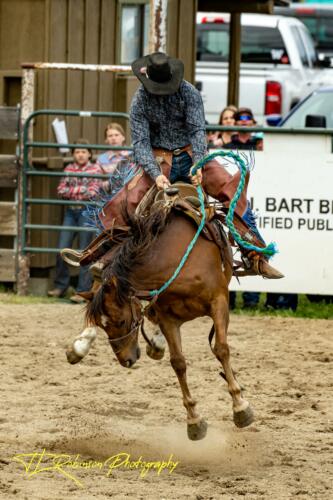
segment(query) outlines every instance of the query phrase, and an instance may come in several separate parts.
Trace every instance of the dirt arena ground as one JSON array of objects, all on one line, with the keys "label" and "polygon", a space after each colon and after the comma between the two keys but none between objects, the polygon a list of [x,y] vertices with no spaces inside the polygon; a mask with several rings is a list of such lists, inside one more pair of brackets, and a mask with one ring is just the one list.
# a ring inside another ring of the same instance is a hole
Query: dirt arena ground
[{"label": "dirt arena ground", "polygon": [[[231,316],[230,341],[234,368],[256,415],[256,422],[247,429],[237,430],[232,423],[231,399],[220,376],[218,363],[210,351],[207,340],[210,323],[208,319],[197,320],[183,328],[184,350],[187,356],[189,385],[209,426],[206,439],[191,443],[186,436],[185,415],[176,378],[166,358],[159,362],[148,359],[142,342],[142,358],[130,371],[118,365],[102,331],[87,358],[80,364],[70,366],[65,359],[65,347],[81,329],[83,308],[64,303],[23,305],[1,303],[0,308],[2,335],[1,361],[0,466],[0,498],[33,500],[66,499],[190,499],[197,500],[220,499],[332,499],[333,448],[332,399],[333,375],[333,321],[286,318]],[[171,469],[145,471],[140,465],[145,462],[167,461],[179,462],[171,473]],[[61,467],[59,455],[69,455],[71,463]],[[38,460],[44,449],[46,453],[39,464]]]}]

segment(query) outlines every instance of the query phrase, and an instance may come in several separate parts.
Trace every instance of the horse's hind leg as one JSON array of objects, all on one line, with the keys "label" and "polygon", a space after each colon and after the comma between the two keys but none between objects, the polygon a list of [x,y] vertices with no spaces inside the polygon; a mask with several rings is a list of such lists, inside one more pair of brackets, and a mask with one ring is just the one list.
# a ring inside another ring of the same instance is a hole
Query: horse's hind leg
[{"label": "horse's hind leg", "polygon": [[251,408],[248,402],[242,398],[241,388],[237,381],[231,368],[229,347],[227,341],[227,331],[229,320],[229,310],[226,298],[224,296],[213,302],[211,311],[216,333],[215,344],[213,350],[214,354],[221,363],[223,367],[228,387],[229,392],[232,398],[233,404],[233,418],[234,422],[237,427],[245,427],[251,424],[254,420],[254,416]]},{"label": "horse's hind leg", "polygon": [[187,412],[187,431],[189,439],[194,440],[199,440],[205,437],[207,430],[207,424],[198,413],[196,409],[196,402],[191,395],[187,384],[186,373],[186,361],[181,348],[181,342],[179,326],[169,320],[160,323],[161,329],[168,343],[170,355],[170,362],[178,378],[183,396],[183,403]]}]

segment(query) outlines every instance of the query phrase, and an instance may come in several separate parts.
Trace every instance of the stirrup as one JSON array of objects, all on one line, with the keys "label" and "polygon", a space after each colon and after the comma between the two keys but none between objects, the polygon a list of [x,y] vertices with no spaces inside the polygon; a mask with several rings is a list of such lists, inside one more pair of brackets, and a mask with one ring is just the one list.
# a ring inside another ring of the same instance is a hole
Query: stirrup
[{"label": "stirrup", "polygon": [[234,268],[234,275],[238,277],[251,276],[261,276],[268,279],[280,279],[285,276],[276,269],[270,265],[266,259],[261,255],[255,252],[251,252],[246,256],[242,255],[242,263],[238,263]]},{"label": "stirrup", "polygon": [[[63,260],[68,264],[74,267],[80,267],[80,260],[82,257],[82,253],[72,249],[68,248],[65,248],[60,251],[60,254]],[[76,260],[71,259],[69,256],[73,256]]]}]

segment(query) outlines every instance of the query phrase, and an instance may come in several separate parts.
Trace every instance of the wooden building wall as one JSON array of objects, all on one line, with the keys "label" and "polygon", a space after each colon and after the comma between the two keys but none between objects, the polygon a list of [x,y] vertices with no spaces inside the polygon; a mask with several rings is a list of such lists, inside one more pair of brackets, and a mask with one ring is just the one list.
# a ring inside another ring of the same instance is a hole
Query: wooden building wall
[{"label": "wooden building wall", "polygon": [[[109,64],[119,64],[118,54],[120,53],[119,18],[121,0],[0,0],[0,105],[15,106],[20,99],[21,62],[55,62]],[[130,102],[138,83],[134,76],[123,76],[105,73],[54,70],[50,71],[40,70],[37,74],[35,101],[35,108],[71,109],[117,111],[128,111]],[[194,77],[196,0],[168,0],[168,21],[167,50],[171,56],[183,58],[185,64],[185,78],[192,82]],[[80,119],[67,117],[66,121],[70,142],[80,137],[86,137],[93,143],[103,143],[103,130],[108,120],[90,118]],[[45,206],[34,206],[32,210],[33,223],[59,223],[61,219],[61,210]],[[56,181],[42,178],[33,178],[32,192],[35,197],[55,197]],[[41,117],[36,119],[34,127],[34,139],[39,140],[54,140],[51,124],[52,118]],[[56,246],[57,233],[33,232],[31,244],[35,246]],[[38,267],[48,267],[54,263],[54,256],[44,254],[33,257],[32,265]],[[14,152],[14,144],[7,141],[0,141],[0,154],[10,154]],[[34,150],[34,156],[46,157],[55,155],[54,150]],[[57,162],[50,160],[44,166],[53,167]]]},{"label": "wooden building wall", "polygon": [[[120,49],[117,33],[118,29],[117,21],[120,2],[116,0],[0,0],[0,105],[15,105],[19,96],[19,81],[21,73],[21,63],[41,61],[77,63],[110,64],[118,63],[117,55]],[[41,107],[92,110],[119,110],[126,111],[129,98],[119,95],[123,84],[114,84],[118,77],[109,73],[96,73],[88,72],[52,70],[37,72],[36,109]],[[194,72],[195,43],[194,45],[196,0],[168,0],[168,51],[170,55],[182,58],[185,63],[185,78],[193,82]],[[105,120],[101,120],[97,128],[94,119],[80,120],[71,118],[67,120],[71,139],[81,136],[87,136],[93,143],[102,137]],[[35,136],[52,138],[51,130],[45,118],[36,124]],[[132,92],[135,87],[131,81],[133,77],[123,77],[119,80],[130,80],[129,88]]]}]

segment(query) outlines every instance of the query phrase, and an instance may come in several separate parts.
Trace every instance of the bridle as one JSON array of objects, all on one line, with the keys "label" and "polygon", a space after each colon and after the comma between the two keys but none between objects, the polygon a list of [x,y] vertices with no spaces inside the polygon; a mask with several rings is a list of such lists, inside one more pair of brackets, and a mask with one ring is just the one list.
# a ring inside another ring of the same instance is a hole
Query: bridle
[{"label": "bridle", "polygon": [[[130,302],[132,318],[130,329],[128,333],[122,336],[115,339],[107,338],[112,348],[112,343],[117,343],[125,339],[129,339],[124,343],[122,343],[122,347],[116,351],[113,349],[115,354],[119,353],[126,347],[130,340],[132,336],[137,334],[139,329],[141,329],[141,333],[147,344],[153,347],[151,342],[145,331],[144,326],[144,313],[145,311],[138,297],[134,295],[130,295]],[[139,306],[140,313],[138,315],[136,306]]]}]

